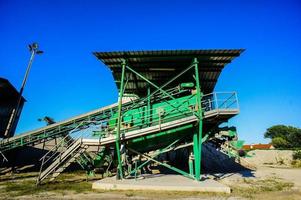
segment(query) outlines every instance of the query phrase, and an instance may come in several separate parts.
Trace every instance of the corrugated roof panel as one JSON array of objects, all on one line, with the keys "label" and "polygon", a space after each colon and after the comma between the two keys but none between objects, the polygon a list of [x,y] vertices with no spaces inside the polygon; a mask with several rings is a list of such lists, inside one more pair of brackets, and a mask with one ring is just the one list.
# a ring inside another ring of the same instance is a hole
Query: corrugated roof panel
[{"label": "corrugated roof panel", "polygon": [[[120,81],[121,75],[121,65],[122,59],[126,59],[127,65],[151,81],[158,85],[171,79],[187,67],[192,63],[193,58],[197,58],[199,63],[200,81],[202,85],[202,89],[204,93],[212,92],[222,69],[236,57],[237,57],[245,50],[241,49],[225,49],[223,50],[217,49],[211,50],[172,50],[150,51],[141,51],[107,52],[96,52],[93,54],[112,70],[113,76],[115,80]],[[146,85],[139,77],[135,78],[133,76],[129,76],[132,82],[126,86],[126,91],[134,92],[139,95],[145,95],[145,89]],[[182,82],[190,82],[194,81],[192,75],[185,74],[168,86],[173,87]],[[137,80],[137,85],[132,83]],[[119,90],[120,85],[116,84]]]}]

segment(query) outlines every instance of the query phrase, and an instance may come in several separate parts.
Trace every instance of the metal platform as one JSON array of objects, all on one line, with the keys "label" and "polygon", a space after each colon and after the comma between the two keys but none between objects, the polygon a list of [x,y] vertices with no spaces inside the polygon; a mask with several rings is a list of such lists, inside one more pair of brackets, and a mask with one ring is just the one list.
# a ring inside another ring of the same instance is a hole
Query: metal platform
[{"label": "metal platform", "polygon": [[[167,130],[173,128],[197,122],[198,118],[195,116],[191,116],[186,118],[185,118],[154,126],[134,131],[126,133],[123,138],[122,136],[120,141],[124,141],[138,137],[144,136],[149,134]],[[217,110],[213,110],[205,112],[204,113],[204,120],[208,119],[209,121],[214,119],[215,122],[220,121],[227,119],[229,119],[239,113],[239,109],[228,109],[230,110],[224,109],[215,109]],[[113,145],[115,144],[116,136],[111,135],[113,136],[111,136],[107,138],[99,139],[83,138],[82,142],[86,145],[91,146],[109,145],[109,144]]]}]

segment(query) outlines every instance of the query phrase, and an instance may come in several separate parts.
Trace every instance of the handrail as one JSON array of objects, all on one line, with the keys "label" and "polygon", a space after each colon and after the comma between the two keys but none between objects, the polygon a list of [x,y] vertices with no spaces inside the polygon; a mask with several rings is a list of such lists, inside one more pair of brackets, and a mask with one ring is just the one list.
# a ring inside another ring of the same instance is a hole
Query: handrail
[{"label": "handrail", "polygon": [[69,137],[71,136],[67,135],[62,139],[61,139],[59,143],[49,150],[44,156],[39,159],[39,161],[40,161],[46,157],[47,157],[47,156],[49,153],[54,151],[55,150],[56,151],[61,145],[62,144],[65,142],[64,140]]},{"label": "handrail", "polygon": [[[230,107],[231,105],[235,103],[237,104],[237,101],[236,92],[226,93],[227,92],[214,92],[216,93],[211,93],[203,96],[207,97],[209,96],[213,97],[209,99],[205,99],[201,101],[202,104],[202,109],[207,111],[206,109],[207,107],[204,108],[203,106],[209,106],[210,109],[208,110],[213,110],[221,108],[223,105],[227,105],[225,107],[226,109]],[[158,106],[157,108],[153,108],[148,110],[143,110],[139,112],[131,112],[133,113],[123,115],[123,117],[125,117],[133,115],[148,113],[149,111],[153,111],[158,109]],[[231,96],[226,99],[222,99],[218,97],[218,94],[231,94]],[[174,102],[173,105],[177,105],[178,106],[177,109],[180,109],[182,105],[179,105],[179,100],[178,102]],[[148,119],[149,117],[153,117],[153,115],[143,115],[144,119]],[[180,103],[184,103],[190,100],[190,98],[182,101],[180,101]],[[210,104],[215,102],[216,102],[217,102],[217,105],[214,107]],[[162,106],[159,108],[164,108],[170,106],[167,104]],[[188,105],[189,106],[196,105],[196,102]],[[116,120],[117,118],[118,117],[114,118],[110,118],[110,120]],[[174,109],[169,112],[171,113],[176,110]],[[203,104],[206,103],[209,102],[209,105]],[[186,104],[185,109],[187,109],[188,108]],[[220,105],[218,102],[222,102],[221,103]],[[126,122],[121,122],[124,123]]]},{"label": "handrail", "polygon": [[221,107],[230,99],[235,95],[235,93],[231,93],[233,94],[225,100],[220,106]]},{"label": "handrail", "polygon": [[[147,110],[144,111],[131,113],[131,115],[135,114],[146,113],[150,111],[156,110],[159,108],[155,108]],[[179,104],[179,101],[169,104],[167,104],[163,106],[160,106],[160,108],[167,107],[171,105],[174,105]],[[190,98],[183,100],[182,103],[184,103],[191,99],[192,96],[193,97],[192,95]],[[121,117],[125,117],[130,115],[124,115]],[[116,118],[110,118],[113,119],[118,119]],[[178,105],[181,106],[181,105],[182,104]],[[187,108],[186,106],[185,108]]]},{"label": "handrail", "polygon": [[[40,179],[40,176],[43,170],[44,165],[47,163],[56,155],[54,151],[58,150],[58,149],[63,146],[61,145],[67,143],[67,146],[65,146],[66,149],[70,148],[73,145],[79,140],[81,140],[81,144],[85,133],[82,134],[75,138],[72,138],[69,134],[62,139],[59,144],[56,145],[42,157],[39,161],[42,161],[40,168],[39,177]],[[87,123],[88,124],[94,123],[97,121],[83,121],[75,128],[71,131],[69,133],[71,134],[75,132],[74,130],[78,129],[81,126]],[[55,159],[59,158],[64,152],[61,151],[56,157]],[[51,152],[53,153],[52,155],[47,158],[47,157]],[[74,132],[72,132],[73,130]],[[69,143],[70,142],[72,143]]]},{"label": "handrail", "polygon": [[[68,132],[70,133],[66,135],[60,142],[51,149],[41,158],[38,160],[40,161],[45,157],[51,152],[53,152],[53,151],[58,149],[58,148],[62,146],[60,145],[66,142],[65,139],[68,139],[66,138],[70,137],[70,135],[68,135],[73,133],[75,132],[76,128],[77,129],[86,123],[96,123],[96,122],[98,123],[106,120],[101,120],[103,121],[84,121],[82,122],[73,129],[74,130],[72,130]],[[73,132],[71,131],[75,131],[74,132]]]},{"label": "handrail", "polygon": [[[159,123],[163,120],[169,120],[177,116],[171,115],[177,110],[179,111],[178,116],[185,115],[190,114],[195,112],[195,109],[191,109],[198,103],[195,101],[189,102],[195,95],[191,95],[191,97],[186,99],[179,100],[174,102],[170,102],[170,104],[163,104],[162,106],[145,110],[147,109],[143,109],[139,110],[137,107],[137,110],[130,113],[124,112],[122,118],[140,115],[141,117],[134,118],[130,118],[122,121],[121,124],[125,126],[129,124],[134,124],[134,126],[128,127],[123,127],[122,130],[127,132],[138,127],[142,125],[147,125]],[[201,102],[202,110],[207,111],[219,109],[225,105],[226,105],[224,109],[227,109],[232,106],[232,104],[237,103],[236,92],[217,92],[204,95],[204,97]],[[109,133],[113,133],[115,130],[111,131],[116,125],[118,117],[114,117],[103,121],[107,123],[107,127],[111,130]],[[164,116],[159,116],[158,109],[163,109],[166,107],[170,107],[170,105],[174,105],[176,107],[164,113]],[[222,95],[229,95],[224,99],[220,97]],[[141,124],[142,120],[149,122],[147,123]],[[113,124],[109,124],[109,121],[115,121]],[[185,110],[181,110],[181,108],[185,108]],[[136,123],[136,122],[140,123],[137,126]],[[188,106],[187,104],[183,105],[188,102]],[[153,110],[154,112],[149,112]],[[158,115],[156,117],[155,113]],[[215,105],[212,104],[215,103]]]},{"label": "handrail", "polygon": [[[208,102],[213,103],[214,103],[214,108],[210,109],[212,110],[217,109],[229,109],[232,105],[236,104],[234,108],[237,109],[239,109],[238,101],[236,92],[212,92],[214,93],[207,94],[203,96],[203,100],[201,102],[203,105]],[[222,95],[229,95],[224,98],[221,98]]]},{"label": "handrail", "polygon": [[[177,110],[182,107],[184,103],[189,101],[193,96],[190,97],[190,98],[180,101],[172,103],[172,104],[177,106],[178,107],[175,109],[173,109],[166,113],[165,112],[165,116],[164,119],[168,119],[168,117],[165,117],[167,116],[170,114],[171,114],[177,109]],[[147,110],[143,110],[139,112],[134,112],[127,115],[122,116],[124,117],[131,116],[139,114],[147,113],[150,111],[156,111],[160,108],[163,109],[170,106],[171,105],[168,104],[158,107]],[[183,107],[183,108],[189,112],[181,111],[180,110],[178,111],[184,115],[185,115],[188,113],[192,113],[195,111],[189,109],[189,106],[192,106],[196,104],[196,101],[195,103],[189,104],[190,105]],[[129,121],[124,121],[120,123],[124,125],[127,124],[128,122],[132,122],[133,123],[142,119],[139,118],[138,120],[137,118]],[[144,120],[149,119],[154,117],[154,115],[152,114],[148,115],[144,115]],[[149,123],[153,123],[161,120],[153,120]],[[116,117],[114,118],[110,118],[110,120],[117,120],[118,118]],[[159,114],[158,112],[157,114]],[[133,128],[132,126],[131,128]]]}]

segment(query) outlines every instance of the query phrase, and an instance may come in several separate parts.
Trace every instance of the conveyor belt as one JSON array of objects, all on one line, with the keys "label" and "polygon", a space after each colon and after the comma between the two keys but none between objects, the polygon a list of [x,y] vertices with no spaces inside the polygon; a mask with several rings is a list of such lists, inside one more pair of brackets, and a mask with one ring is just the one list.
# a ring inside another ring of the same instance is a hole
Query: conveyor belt
[{"label": "conveyor belt", "polygon": [[30,131],[20,135],[13,137],[1,140],[0,143],[0,151],[3,152],[20,147],[29,145],[33,145],[37,144],[59,137],[63,136],[67,134],[81,123],[85,121],[93,121],[107,119],[112,115],[110,113],[117,109],[117,103],[111,105],[77,116],[70,119],[47,126],[36,130]]}]

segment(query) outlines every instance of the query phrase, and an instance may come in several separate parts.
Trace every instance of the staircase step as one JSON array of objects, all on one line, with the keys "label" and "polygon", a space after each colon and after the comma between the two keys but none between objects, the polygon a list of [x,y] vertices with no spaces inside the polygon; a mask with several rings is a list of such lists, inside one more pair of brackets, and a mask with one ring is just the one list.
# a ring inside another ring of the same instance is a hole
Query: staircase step
[{"label": "staircase step", "polygon": [[[38,180],[38,182],[40,182],[45,179],[49,175],[53,172],[59,169],[58,167],[63,163],[67,162],[68,164],[67,163],[68,167],[71,163],[68,163],[68,159],[69,161],[70,160],[70,154],[71,156],[74,152],[76,156],[76,154],[79,152],[75,152],[80,148],[81,148],[81,139],[74,141],[74,142],[66,151],[61,154],[52,162],[50,166],[48,166],[45,170],[40,173]],[[72,159],[74,156],[71,157]],[[69,156],[69,159],[68,158]]]},{"label": "staircase step", "polygon": [[76,152],[73,156],[70,157],[70,159],[66,160],[66,162],[56,170],[52,173],[52,178],[51,176],[50,181],[52,181],[58,176],[69,166],[70,166],[70,164],[74,162],[81,154],[85,152],[85,149],[80,149],[80,150]]}]

